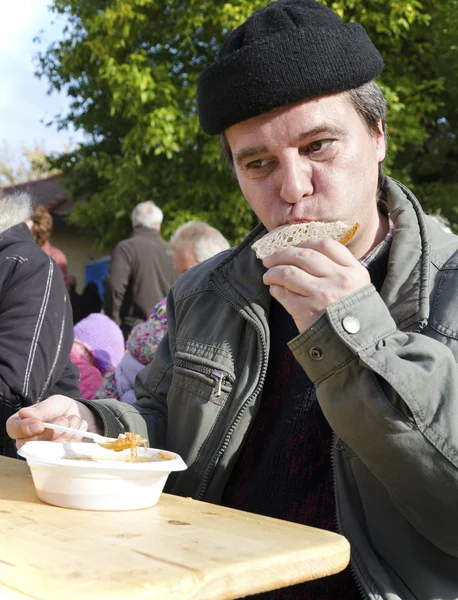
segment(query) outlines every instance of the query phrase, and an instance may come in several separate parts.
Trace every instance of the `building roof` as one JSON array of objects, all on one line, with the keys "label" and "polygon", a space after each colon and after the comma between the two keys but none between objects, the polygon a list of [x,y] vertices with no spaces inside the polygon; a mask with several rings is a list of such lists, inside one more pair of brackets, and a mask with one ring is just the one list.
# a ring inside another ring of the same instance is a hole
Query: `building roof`
[{"label": "building roof", "polygon": [[24,192],[28,193],[34,203],[39,203],[46,207],[51,214],[55,216],[60,216],[64,217],[70,215],[72,211],[72,205],[63,186],[61,174],[56,174],[43,179],[40,179],[14,185],[8,186],[2,188],[4,193],[8,194]]}]

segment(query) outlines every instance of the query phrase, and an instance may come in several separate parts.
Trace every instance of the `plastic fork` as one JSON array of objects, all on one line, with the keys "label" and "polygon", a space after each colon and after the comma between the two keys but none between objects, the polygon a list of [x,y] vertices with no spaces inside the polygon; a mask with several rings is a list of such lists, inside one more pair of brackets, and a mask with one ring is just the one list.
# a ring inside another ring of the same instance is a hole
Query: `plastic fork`
[{"label": "plastic fork", "polygon": [[80,437],[92,439],[95,442],[101,446],[107,449],[114,449],[114,444],[117,440],[116,438],[112,438],[103,436],[102,435],[86,431],[83,431],[76,429],[60,425],[51,423],[43,422],[43,426],[48,429],[55,430],[53,431],[68,433],[76,435]]}]

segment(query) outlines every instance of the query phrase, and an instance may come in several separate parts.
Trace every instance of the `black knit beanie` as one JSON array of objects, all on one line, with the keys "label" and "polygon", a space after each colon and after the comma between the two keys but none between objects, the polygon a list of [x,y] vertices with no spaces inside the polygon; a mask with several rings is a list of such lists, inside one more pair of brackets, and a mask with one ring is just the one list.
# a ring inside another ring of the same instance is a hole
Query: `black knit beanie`
[{"label": "black knit beanie", "polygon": [[370,81],[380,74],[383,68],[383,60],[362,26],[356,23],[343,23],[339,16],[316,0],[279,0],[256,12],[244,23],[232,32],[224,43],[216,61],[203,72],[198,82],[198,102],[201,128],[207,133],[212,135],[221,133],[230,126],[269,111],[275,108],[322,95],[350,90]]}]

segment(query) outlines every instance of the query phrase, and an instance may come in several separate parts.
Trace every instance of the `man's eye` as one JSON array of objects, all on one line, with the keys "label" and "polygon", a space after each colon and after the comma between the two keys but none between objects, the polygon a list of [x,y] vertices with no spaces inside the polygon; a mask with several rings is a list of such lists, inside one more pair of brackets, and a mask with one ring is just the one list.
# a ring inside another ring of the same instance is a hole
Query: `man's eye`
[{"label": "man's eye", "polygon": [[249,162],[246,166],[247,169],[258,170],[267,165],[268,161],[265,159],[260,159],[253,161]]},{"label": "man's eye", "polygon": [[311,142],[308,146],[308,150],[312,152],[319,152],[329,147],[329,146],[332,142],[332,140],[316,140],[318,141]]}]

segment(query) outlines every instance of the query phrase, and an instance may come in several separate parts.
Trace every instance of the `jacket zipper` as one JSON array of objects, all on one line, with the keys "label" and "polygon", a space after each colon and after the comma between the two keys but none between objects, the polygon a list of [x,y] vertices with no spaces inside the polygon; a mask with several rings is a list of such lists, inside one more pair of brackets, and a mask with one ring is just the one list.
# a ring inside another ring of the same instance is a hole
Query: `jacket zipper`
[{"label": "jacket zipper", "polygon": [[219,449],[215,453],[206,470],[200,487],[196,495],[195,499],[200,500],[202,499],[208,486],[211,475],[222,454],[226,450],[233,433],[241,419],[249,403],[256,398],[264,384],[267,368],[268,349],[261,328],[256,321],[247,314],[234,302],[224,294],[220,290],[212,280],[210,285],[218,295],[219,295],[243,317],[247,321],[252,324],[260,337],[263,354],[263,363],[261,367],[261,373],[254,391],[245,401],[241,407]]},{"label": "jacket zipper", "polygon": [[193,363],[191,369],[188,362],[178,358],[175,362],[176,365],[191,371],[197,372],[213,379],[215,383],[214,386],[214,390],[212,395],[215,397],[220,397],[222,392],[222,386],[226,380],[231,382],[233,378],[231,378],[229,374],[221,370],[211,368],[204,365],[198,365]]},{"label": "jacket zipper", "polygon": [[210,375],[215,381],[215,388],[213,394],[213,396],[218,397],[222,396],[221,395],[221,390],[223,382],[226,376],[227,375],[223,372],[219,370],[213,370]]},{"label": "jacket zipper", "polygon": [[[337,483],[335,475],[335,453],[337,450],[338,438],[334,431],[332,436],[331,459],[331,469],[335,502],[335,524],[337,533],[346,537],[341,523],[339,505]],[[352,560],[350,559],[349,568],[358,590],[364,600],[370,600],[364,589]]]}]

